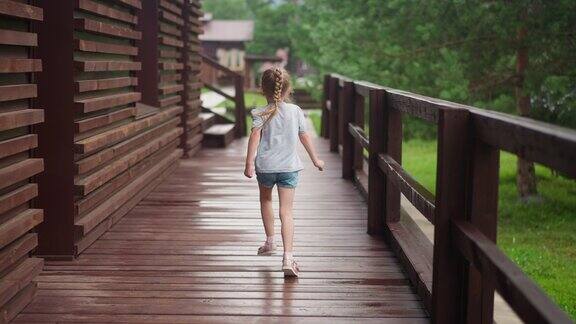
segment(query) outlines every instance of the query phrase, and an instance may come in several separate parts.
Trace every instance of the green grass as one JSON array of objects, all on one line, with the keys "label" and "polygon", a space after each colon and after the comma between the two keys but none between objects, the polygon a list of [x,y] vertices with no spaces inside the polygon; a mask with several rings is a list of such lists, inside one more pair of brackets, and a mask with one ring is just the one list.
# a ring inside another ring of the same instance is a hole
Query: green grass
[{"label": "green grass", "polygon": [[[576,232],[576,182],[553,175],[549,169],[537,165],[538,185],[541,200],[525,203],[518,199],[515,182],[516,164],[516,156],[502,152],[500,163],[498,246],[534,280],[574,319],[576,318]],[[432,192],[435,192],[436,141],[412,140],[404,143],[402,161],[403,167]]]}]

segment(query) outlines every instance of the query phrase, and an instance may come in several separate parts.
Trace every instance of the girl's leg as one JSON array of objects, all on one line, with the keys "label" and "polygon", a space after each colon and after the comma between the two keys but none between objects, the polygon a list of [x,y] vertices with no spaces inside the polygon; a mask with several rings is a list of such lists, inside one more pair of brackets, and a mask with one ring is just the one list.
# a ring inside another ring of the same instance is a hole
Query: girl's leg
[{"label": "girl's leg", "polygon": [[260,184],[259,186],[261,214],[265,231],[267,238],[274,237],[274,214],[272,202],[272,188],[268,188]]},{"label": "girl's leg", "polygon": [[280,207],[281,231],[283,242],[285,256],[292,257],[293,245],[294,230],[293,211],[293,204],[295,189],[289,188],[278,187]]}]

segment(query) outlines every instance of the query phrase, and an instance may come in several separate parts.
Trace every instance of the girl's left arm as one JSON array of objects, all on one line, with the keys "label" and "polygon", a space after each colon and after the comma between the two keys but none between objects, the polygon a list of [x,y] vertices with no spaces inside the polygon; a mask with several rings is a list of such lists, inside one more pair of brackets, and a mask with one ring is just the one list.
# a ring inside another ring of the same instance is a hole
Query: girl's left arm
[{"label": "girl's left arm", "polygon": [[253,177],[255,173],[255,166],[254,161],[255,163],[256,152],[260,141],[261,133],[261,128],[253,128],[249,137],[248,147],[247,152],[245,168],[244,175],[249,178]]}]

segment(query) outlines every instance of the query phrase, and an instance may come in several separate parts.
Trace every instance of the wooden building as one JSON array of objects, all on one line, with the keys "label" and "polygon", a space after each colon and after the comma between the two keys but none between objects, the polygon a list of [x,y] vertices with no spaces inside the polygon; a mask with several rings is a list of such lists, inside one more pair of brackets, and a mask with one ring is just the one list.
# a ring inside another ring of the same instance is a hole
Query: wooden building
[{"label": "wooden building", "polygon": [[[232,71],[244,74],[246,67],[246,43],[253,40],[254,22],[250,20],[213,20],[211,14],[206,14],[202,19],[204,33],[200,37],[203,54],[219,63]],[[227,80],[226,75],[205,69],[203,72],[203,79],[211,83],[218,83],[223,84],[232,83],[233,80]]]},{"label": "wooden building", "polygon": [[176,168],[179,158],[192,156],[201,147],[202,135],[200,120],[200,45],[198,36],[201,32],[199,1],[195,0],[0,0],[0,79],[0,216],[0,308],[3,322],[13,317],[34,296],[35,284],[32,280],[42,269],[43,259],[29,256],[34,254],[48,259],[73,259],[113,225],[161,181]]}]

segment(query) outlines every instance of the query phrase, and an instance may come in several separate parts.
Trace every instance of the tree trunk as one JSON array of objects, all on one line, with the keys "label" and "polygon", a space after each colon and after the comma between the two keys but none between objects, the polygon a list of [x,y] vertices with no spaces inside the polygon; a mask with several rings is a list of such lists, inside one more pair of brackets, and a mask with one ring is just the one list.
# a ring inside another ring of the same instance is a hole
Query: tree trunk
[{"label": "tree trunk", "polygon": [[[517,81],[515,87],[516,105],[517,111],[520,116],[526,117],[530,117],[530,97],[525,88],[524,80],[529,61],[528,50],[524,44],[524,41],[528,30],[524,27],[521,27],[518,31],[517,37],[518,45],[516,55],[516,67]],[[517,189],[519,194],[522,199],[526,199],[537,194],[537,186],[534,163],[518,156],[517,165]]]}]

